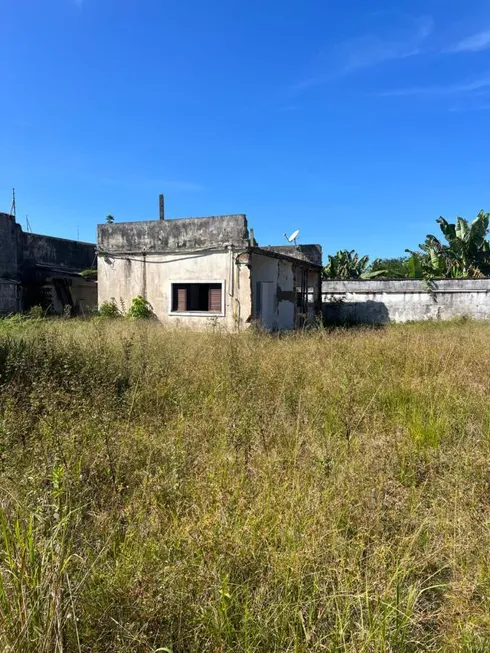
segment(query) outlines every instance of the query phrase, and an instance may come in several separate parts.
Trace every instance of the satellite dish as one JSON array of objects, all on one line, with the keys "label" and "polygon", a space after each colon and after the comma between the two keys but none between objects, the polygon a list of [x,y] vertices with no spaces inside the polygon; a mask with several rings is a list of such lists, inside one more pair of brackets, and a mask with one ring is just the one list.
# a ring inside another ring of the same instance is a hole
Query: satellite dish
[{"label": "satellite dish", "polygon": [[298,237],[300,232],[299,230],[295,230],[289,237],[287,234],[284,234],[284,236],[289,243],[295,242],[294,243],[295,247],[296,245],[296,241]]}]

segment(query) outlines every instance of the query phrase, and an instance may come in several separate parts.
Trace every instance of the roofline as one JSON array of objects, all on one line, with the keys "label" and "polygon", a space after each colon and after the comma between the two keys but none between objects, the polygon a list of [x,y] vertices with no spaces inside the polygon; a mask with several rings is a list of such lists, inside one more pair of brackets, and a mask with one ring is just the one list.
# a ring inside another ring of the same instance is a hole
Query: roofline
[{"label": "roofline", "polygon": [[233,245],[229,246],[219,244],[200,249],[189,249],[185,248],[174,250],[167,249],[157,250],[105,250],[101,248],[97,248],[97,257],[118,257],[123,258],[133,256],[137,256],[146,257],[154,255],[161,255],[166,254],[170,255],[191,256],[202,255],[230,251],[238,251],[242,253],[256,254],[287,261],[293,264],[321,271],[323,269],[323,265],[313,263],[309,261],[293,257],[257,247],[248,246],[244,248]]},{"label": "roofline", "polygon": [[119,222],[107,223],[98,223],[96,227],[103,226],[114,227],[118,226],[138,224],[143,224],[166,223],[177,221],[198,220],[210,219],[233,218],[237,217],[246,219],[246,214],[244,213],[227,214],[204,216],[192,216],[181,218],[166,218],[163,220],[156,219],[146,220],[138,220]]},{"label": "roofline", "polygon": [[66,242],[73,243],[81,245],[85,245],[93,247],[96,247],[96,244],[88,242],[54,236],[29,232],[22,230],[23,235],[30,237],[44,238],[48,238],[48,239]]},{"label": "roofline", "polygon": [[249,247],[249,252],[274,258],[287,261],[304,267],[321,270],[323,269],[323,265],[313,263],[307,260],[297,258],[283,254],[277,252],[272,250],[268,250],[260,247]]}]

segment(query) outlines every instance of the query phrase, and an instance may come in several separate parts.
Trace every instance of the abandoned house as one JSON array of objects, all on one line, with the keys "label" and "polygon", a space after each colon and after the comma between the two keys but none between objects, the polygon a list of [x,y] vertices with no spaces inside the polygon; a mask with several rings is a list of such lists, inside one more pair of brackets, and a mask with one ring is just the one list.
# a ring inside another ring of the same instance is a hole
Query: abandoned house
[{"label": "abandoned house", "polygon": [[239,329],[256,323],[269,330],[283,330],[296,328],[312,322],[321,314],[321,247],[317,245],[258,247],[248,229],[246,215],[229,215],[213,217],[164,220],[161,212],[160,220],[98,225],[98,295],[99,307],[103,302],[120,301],[127,307],[135,297],[142,296],[147,299],[158,319],[163,323],[199,328],[214,324],[231,329]]},{"label": "abandoned house", "polygon": [[45,310],[55,313],[63,313],[67,305],[74,314],[83,314],[97,306],[97,287],[95,281],[84,278],[80,273],[95,266],[96,254],[95,245],[81,242],[24,232],[13,216],[5,213],[0,213],[0,314],[6,314],[29,310],[32,306],[41,305]]}]

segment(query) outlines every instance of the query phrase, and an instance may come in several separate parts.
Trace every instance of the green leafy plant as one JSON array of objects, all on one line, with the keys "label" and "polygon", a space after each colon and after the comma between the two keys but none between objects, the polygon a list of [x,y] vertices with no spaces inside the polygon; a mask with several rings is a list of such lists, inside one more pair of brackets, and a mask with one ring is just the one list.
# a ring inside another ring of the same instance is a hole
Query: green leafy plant
[{"label": "green leafy plant", "polygon": [[40,319],[46,316],[46,312],[41,305],[33,305],[29,310],[27,314],[29,318],[36,319]]},{"label": "green leafy plant", "polygon": [[143,296],[139,295],[133,299],[127,313],[128,317],[139,319],[147,319],[155,316],[151,305]]},{"label": "green leafy plant", "polygon": [[340,250],[334,255],[328,255],[328,263],[325,267],[323,273],[324,278],[329,279],[370,279],[378,277],[386,273],[384,269],[373,270],[369,265],[369,256],[361,256],[354,250]]},{"label": "green leafy plant", "polygon": [[85,269],[80,272],[80,275],[85,279],[96,279],[97,277],[97,269]]},{"label": "green leafy plant", "polygon": [[121,312],[116,302],[115,298],[111,298],[111,301],[104,301],[99,308],[99,316],[106,318],[117,318],[122,316]]},{"label": "green leafy plant", "polygon": [[419,245],[420,252],[407,251],[419,261],[423,276],[431,278],[453,278],[484,277],[490,275],[490,242],[487,238],[489,229],[490,214],[480,211],[476,218],[470,224],[466,219],[458,217],[455,223],[450,223],[443,217],[438,218],[437,222],[446,241],[446,244],[432,234],[428,234],[424,243]]},{"label": "green leafy plant", "polygon": [[106,216],[106,222],[107,224],[111,224],[114,223],[115,220],[114,217],[110,214]]},{"label": "green leafy plant", "polygon": [[380,276],[390,279],[407,278],[411,277],[410,262],[410,257],[394,257],[392,258],[378,258],[374,260],[371,266],[371,271],[376,272],[380,271],[381,272]]}]

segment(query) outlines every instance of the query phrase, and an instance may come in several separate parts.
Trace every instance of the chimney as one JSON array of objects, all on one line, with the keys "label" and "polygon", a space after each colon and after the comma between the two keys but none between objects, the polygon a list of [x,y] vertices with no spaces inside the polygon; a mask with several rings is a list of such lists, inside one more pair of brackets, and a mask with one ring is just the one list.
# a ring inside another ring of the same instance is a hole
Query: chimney
[{"label": "chimney", "polygon": [[165,211],[164,210],[164,196],[165,195],[161,194],[159,196],[159,219],[161,220],[165,220],[165,214],[164,216]]}]

